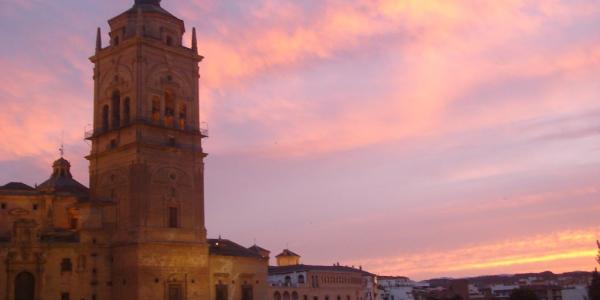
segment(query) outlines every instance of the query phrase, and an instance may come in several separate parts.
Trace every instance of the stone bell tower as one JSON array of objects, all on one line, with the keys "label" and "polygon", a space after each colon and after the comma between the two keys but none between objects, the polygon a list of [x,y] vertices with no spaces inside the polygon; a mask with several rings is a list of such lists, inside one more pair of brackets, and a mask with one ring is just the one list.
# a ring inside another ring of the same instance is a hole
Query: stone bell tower
[{"label": "stone bell tower", "polygon": [[201,142],[206,135],[199,125],[198,65],[202,58],[198,53],[195,30],[192,35],[192,48],[181,45],[185,29],[184,22],[161,7],[160,0],[135,0],[133,7],[110,20],[110,44],[103,48],[100,32],[98,28],[95,55],[90,58],[94,66],[94,116],[93,131],[86,136],[92,143],[92,150],[87,158],[90,162],[90,191],[92,201],[116,202],[115,223],[108,228],[114,232],[111,243],[112,255],[112,281],[113,299],[165,299],[172,300],[195,299],[208,299],[208,250],[204,220],[204,205],[203,160],[206,155],[203,151]]}]

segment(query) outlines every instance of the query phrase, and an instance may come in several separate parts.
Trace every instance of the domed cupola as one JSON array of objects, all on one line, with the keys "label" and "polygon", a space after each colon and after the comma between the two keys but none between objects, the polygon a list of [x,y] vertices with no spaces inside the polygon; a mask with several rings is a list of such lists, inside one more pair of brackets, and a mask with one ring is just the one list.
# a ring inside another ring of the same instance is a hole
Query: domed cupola
[{"label": "domed cupola", "polygon": [[63,193],[81,197],[85,197],[89,196],[89,189],[74,179],[70,171],[71,164],[65,159],[61,157],[53,163],[53,172],[50,178],[37,187],[38,191],[46,193]]},{"label": "domed cupola", "polygon": [[160,4],[161,0],[135,0],[135,5],[144,4],[160,6]]}]

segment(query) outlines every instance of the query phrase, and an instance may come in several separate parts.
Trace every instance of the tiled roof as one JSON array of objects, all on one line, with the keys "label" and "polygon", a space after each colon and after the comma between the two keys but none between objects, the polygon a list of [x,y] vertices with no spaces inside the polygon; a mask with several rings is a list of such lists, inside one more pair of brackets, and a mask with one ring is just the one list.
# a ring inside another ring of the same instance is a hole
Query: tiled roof
[{"label": "tiled roof", "polygon": [[23,183],[19,182],[11,182],[3,186],[0,186],[0,190],[11,191],[34,191],[36,190],[32,187]]},{"label": "tiled roof", "polygon": [[264,258],[268,258],[270,253],[270,251],[256,245],[252,245],[254,246],[247,248],[251,251],[255,253]]},{"label": "tiled roof", "polygon": [[209,247],[209,251],[210,255],[232,256],[262,258],[259,254],[244,247],[238,244],[226,239],[208,239]]},{"label": "tiled roof", "polygon": [[284,249],[280,254],[275,257],[292,256],[299,257],[301,256],[293,252],[288,249]]},{"label": "tiled roof", "polygon": [[308,265],[298,264],[300,265],[278,266],[269,266],[269,275],[285,274],[297,272],[315,271],[336,272],[346,272],[359,273],[363,275],[370,276],[375,276],[374,274],[358,269],[352,267],[342,266],[330,266],[312,265]]}]

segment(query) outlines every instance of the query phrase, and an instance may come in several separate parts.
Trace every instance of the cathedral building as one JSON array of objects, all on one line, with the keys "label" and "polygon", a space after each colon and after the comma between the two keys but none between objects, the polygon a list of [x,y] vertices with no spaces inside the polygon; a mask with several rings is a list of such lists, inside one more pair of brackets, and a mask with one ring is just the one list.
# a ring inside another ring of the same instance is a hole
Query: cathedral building
[{"label": "cathedral building", "polygon": [[207,155],[203,150],[202,141],[208,135],[199,125],[199,64],[204,58],[198,54],[196,34],[193,29],[191,48],[183,46],[184,22],[161,7],[160,0],[135,0],[133,7],[110,20],[109,46],[103,46],[100,29],[97,33],[95,53],[90,59],[94,66],[94,110],[93,130],[85,134],[92,146],[89,156],[89,188],[76,181],[70,171],[70,163],[62,157],[54,162],[49,179],[34,188],[22,183],[10,183],[0,187],[0,299],[9,300],[189,300],[261,300],[267,297],[268,251],[256,246],[247,248],[226,239],[207,239],[204,205],[204,161]]}]

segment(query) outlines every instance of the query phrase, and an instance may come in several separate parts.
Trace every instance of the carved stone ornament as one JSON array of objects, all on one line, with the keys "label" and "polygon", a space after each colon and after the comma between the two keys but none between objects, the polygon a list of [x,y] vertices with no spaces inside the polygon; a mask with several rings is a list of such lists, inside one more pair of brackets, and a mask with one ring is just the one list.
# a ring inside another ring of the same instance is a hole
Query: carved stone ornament
[{"label": "carved stone ornament", "polygon": [[27,210],[20,208],[16,208],[11,210],[10,209],[9,214],[12,216],[24,216],[29,214],[30,212]]}]

